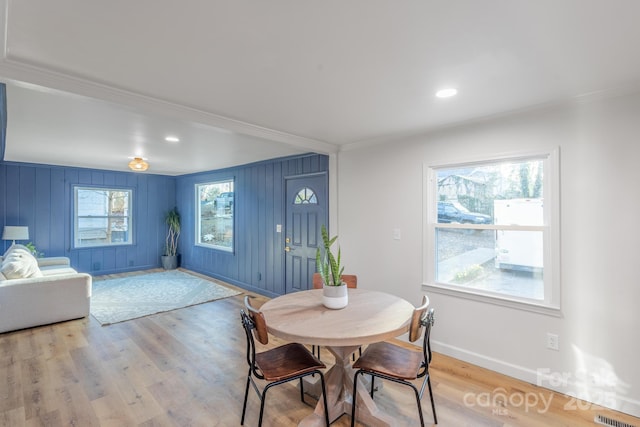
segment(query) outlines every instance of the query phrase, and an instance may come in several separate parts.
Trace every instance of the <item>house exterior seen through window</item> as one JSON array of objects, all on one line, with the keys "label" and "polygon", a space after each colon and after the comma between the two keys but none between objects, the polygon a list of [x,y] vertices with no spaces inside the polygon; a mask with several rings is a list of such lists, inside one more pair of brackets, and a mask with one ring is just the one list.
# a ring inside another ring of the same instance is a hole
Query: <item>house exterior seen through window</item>
[{"label": "house exterior seen through window", "polygon": [[501,159],[473,163],[432,166],[427,169],[427,223],[425,240],[427,257],[425,268],[427,284],[435,288],[455,293],[553,308],[559,308],[559,285],[557,277],[557,190],[557,164],[554,153],[537,156]]},{"label": "house exterior seen through window", "polygon": [[234,211],[235,207],[234,196],[234,180],[223,181],[199,184],[196,185],[196,194],[197,198],[196,207],[196,245],[205,246],[221,250],[233,252],[234,236]]},{"label": "house exterior seen through window", "polygon": [[132,213],[132,189],[118,189],[95,187],[82,187],[76,186],[74,190],[74,248],[133,244],[133,239],[131,211]]}]

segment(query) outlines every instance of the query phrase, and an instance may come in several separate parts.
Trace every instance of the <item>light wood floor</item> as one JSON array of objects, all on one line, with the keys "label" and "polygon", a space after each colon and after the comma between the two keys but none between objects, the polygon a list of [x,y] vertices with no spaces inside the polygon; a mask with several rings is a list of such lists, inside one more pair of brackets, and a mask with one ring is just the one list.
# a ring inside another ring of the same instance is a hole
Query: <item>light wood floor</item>
[{"label": "light wood floor", "polygon": [[[0,426],[118,426],[239,426],[246,375],[245,340],[239,319],[243,295],[103,327],[92,317],[0,335]],[[592,425],[595,414],[603,414],[640,427],[640,419],[593,407],[587,410],[566,410],[572,399],[435,353],[431,373],[440,426],[573,426]],[[313,409],[302,403],[294,384],[286,384],[274,388],[268,397],[264,426],[294,426]],[[399,426],[417,426],[418,422],[414,399],[409,390],[388,382],[376,396],[377,403],[397,418]],[[525,408],[517,397],[543,396],[552,399],[551,410],[544,412],[542,402],[535,408]],[[256,426],[259,407],[258,397],[251,390],[245,425]],[[472,405],[483,394],[497,398],[496,406]],[[427,425],[433,422],[429,399],[425,396],[422,404]],[[349,426],[350,416],[342,416],[333,426]],[[322,358],[327,362],[332,358],[327,352]],[[281,343],[274,338],[270,346]],[[308,403],[315,404],[312,398],[307,397]]]}]

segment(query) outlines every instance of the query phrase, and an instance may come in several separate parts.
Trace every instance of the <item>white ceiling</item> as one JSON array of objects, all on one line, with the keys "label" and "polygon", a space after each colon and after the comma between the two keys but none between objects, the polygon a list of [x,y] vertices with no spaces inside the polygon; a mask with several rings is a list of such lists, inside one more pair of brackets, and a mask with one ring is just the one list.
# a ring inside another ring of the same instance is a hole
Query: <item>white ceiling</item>
[{"label": "white ceiling", "polygon": [[[120,0],[102,1],[70,0],[1,0],[6,29],[0,33],[5,50],[0,58],[0,81],[7,82],[8,124],[5,160],[125,170],[128,156],[141,155],[152,163],[149,172],[174,175],[220,168],[308,151],[330,153],[519,110],[574,100],[581,97],[640,90],[640,0],[321,0],[219,1]],[[458,96],[447,99],[434,98],[436,90],[449,86],[458,88]],[[167,133],[179,136],[182,142],[173,145],[162,140]]]}]

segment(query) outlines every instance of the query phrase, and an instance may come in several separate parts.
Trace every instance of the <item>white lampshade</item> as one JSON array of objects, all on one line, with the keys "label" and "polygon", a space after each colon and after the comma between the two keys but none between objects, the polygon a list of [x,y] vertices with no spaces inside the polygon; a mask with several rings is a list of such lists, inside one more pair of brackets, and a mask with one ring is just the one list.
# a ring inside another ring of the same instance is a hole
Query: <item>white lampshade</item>
[{"label": "white lampshade", "polygon": [[3,231],[2,240],[12,240],[14,245],[16,240],[29,240],[29,232],[27,226],[5,226]]}]

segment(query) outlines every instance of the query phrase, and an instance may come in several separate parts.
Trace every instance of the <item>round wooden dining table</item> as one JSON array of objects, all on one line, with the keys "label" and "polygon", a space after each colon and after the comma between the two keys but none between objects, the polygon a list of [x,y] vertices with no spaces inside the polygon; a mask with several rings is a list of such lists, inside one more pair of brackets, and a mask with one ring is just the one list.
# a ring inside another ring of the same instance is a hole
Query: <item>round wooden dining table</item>
[{"label": "round wooden dining table", "polygon": [[[328,407],[331,423],[344,414],[351,414],[354,371],[351,365],[350,355],[360,346],[389,339],[408,332],[410,321],[414,306],[402,298],[384,292],[362,289],[348,289],[348,306],[337,310],[325,308],[322,303],[322,289],[291,293],[274,298],[262,305],[261,310],[265,317],[269,333],[285,340],[304,344],[325,346],[335,357],[335,363],[325,374]],[[369,394],[367,385],[358,386],[357,420],[368,425],[383,426],[395,426],[393,418],[379,409]],[[324,413],[323,402],[320,398],[314,412],[300,422],[298,426],[324,426]]]}]

